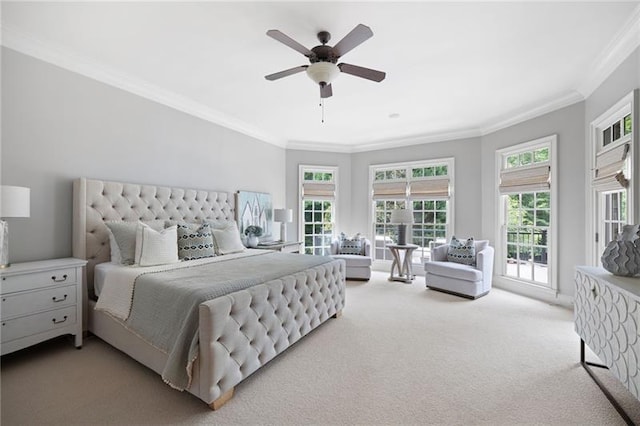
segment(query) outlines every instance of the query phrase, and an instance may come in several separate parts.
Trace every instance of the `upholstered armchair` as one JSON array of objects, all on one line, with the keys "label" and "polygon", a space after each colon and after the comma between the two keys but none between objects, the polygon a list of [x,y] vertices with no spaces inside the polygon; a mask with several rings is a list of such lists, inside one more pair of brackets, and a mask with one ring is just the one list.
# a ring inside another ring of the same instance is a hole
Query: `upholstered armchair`
[{"label": "upholstered armchair", "polygon": [[450,244],[444,244],[433,248],[431,252],[431,261],[425,262],[425,277],[426,287],[431,289],[445,292],[473,299],[489,294],[492,284],[492,280],[494,256],[494,250],[487,240],[479,240],[474,242],[475,246],[475,265],[470,265],[447,261],[447,255]]},{"label": "upholstered armchair", "polygon": [[360,238],[360,248],[348,247],[344,247],[341,239],[337,238],[332,241],[330,248],[331,257],[345,260],[346,264],[346,279],[364,280],[368,281],[371,277],[372,262],[371,249],[371,242],[365,238]]}]

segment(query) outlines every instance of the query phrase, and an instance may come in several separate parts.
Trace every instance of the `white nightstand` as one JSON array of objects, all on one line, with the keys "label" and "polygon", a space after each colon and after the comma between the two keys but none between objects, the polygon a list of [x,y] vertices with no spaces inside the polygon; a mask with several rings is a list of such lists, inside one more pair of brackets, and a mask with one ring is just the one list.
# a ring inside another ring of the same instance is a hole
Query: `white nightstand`
[{"label": "white nightstand", "polygon": [[79,349],[82,345],[82,296],[83,268],[87,261],[73,258],[66,258],[31,262],[16,263],[5,269],[0,269],[1,321],[1,340],[0,351],[3,355],[64,334],[71,334],[75,336],[75,346]]},{"label": "white nightstand", "polygon": [[285,242],[275,242],[271,243],[261,244],[254,248],[259,249],[270,250],[291,253],[299,253],[302,242],[300,241],[289,241]]}]

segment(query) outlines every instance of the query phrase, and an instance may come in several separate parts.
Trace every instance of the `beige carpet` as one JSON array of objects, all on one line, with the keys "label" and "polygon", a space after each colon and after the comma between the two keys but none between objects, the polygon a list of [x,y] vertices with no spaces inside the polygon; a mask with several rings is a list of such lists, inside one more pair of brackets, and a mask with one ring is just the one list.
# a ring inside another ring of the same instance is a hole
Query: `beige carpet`
[{"label": "beige carpet", "polygon": [[[348,282],[347,306],[341,319],[331,320],[238,386],[234,398],[216,413],[189,393],[180,393],[163,384],[159,376],[93,336],[87,340],[82,350],[74,350],[68,338],[59,339],[1,358],[1,425],[28,424],[357,424],[625,424],[579,364],[579,340],[573,330],[571,311],[496,289],[476,302],[425,289],[422,276],[411,285],[387,282],[385,273],[376,272],[370,283]],[[604,371],[606,381],[640,424],[640,403]]]}]

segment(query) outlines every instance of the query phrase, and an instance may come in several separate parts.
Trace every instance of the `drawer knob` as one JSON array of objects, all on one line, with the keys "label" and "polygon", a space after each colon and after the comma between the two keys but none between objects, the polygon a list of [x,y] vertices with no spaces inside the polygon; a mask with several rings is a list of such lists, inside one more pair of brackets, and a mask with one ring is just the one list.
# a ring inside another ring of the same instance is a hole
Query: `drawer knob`
[{"label": "drawer knob", "polygon": [[55,282],[62,282],[66,281],[67,277],[67,276],[65,273],[62,277],[62,279],[58,279],[55,275],[50,278]]},{"label": "drawer knob", "polygon": [[56,318],[53,318],[52,321],[54,324],[57,324],[65,322],[67,320],[67,316],[65,315],[62,320],[56,320]]},{"label": "drawer knob", "polygon": [[53,302],[56,303],[64,301],[67,299],[67,294],[65,294],[63,298],[57,298],[56,296],[52,297]]},{"label": "drawer knob", "polygon": [[597,297],[598,293],[597,295],[597,290],[595,286],[591,289],[591,293],[592,292],[594,298]]}]

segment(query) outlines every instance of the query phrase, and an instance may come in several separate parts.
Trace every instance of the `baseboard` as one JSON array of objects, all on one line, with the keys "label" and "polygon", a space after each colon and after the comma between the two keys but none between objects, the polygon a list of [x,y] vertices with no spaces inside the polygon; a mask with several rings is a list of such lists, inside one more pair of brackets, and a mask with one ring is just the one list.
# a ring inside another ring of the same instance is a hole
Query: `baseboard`
[{"label": "baseboard", "polygon": [[507,291],[543,301],[553,305],[557,305],[573,309],[573,297],[559,293],[555,290],[541,287],[494,276],[493,281],[493,286]]}]

